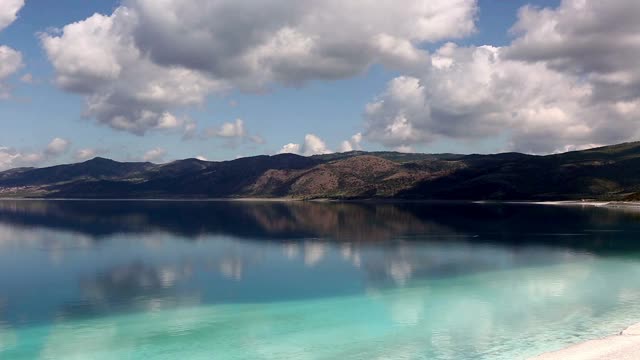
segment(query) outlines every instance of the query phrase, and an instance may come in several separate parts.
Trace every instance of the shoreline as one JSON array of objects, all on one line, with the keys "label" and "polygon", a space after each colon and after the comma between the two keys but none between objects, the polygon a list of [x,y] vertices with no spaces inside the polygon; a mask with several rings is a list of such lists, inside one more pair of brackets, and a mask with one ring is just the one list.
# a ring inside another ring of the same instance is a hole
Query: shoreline
[{"label": "shoreline", "polygon": [[623,201],[619,200],[605,201],[591,200],[587,201],[571,200],[551,200],[547,201],[529,200],[458,200],[424,199],[381,198],[346,199],[332,198],[323,198],[267,197],[192,198],[90,198],[21,197],[17,196],[10,196],[4,197],[0,196],[0,201],[4,200],[23,201],[174,201],[197,202],[216,202],[220,201],[239,202],[295,202],[299,201],[320,202],[348,203],[355,202],[378,203],[446,203],[453,204],[457,203],[464,204],[504,204],[527,205],[568,206],[593,207],[626,208],[636,208],[640,209],[640,201]]},{"label": "shoreline", "polygon": [[503,204],[526,205],[567,206],[620,208],[640,210],[640,201],[620,201],[616,200],[610,201],[581,201],[573,200],[539,201],[534,200],[528,201],[524,200],[520,201],[472,200],[451,200],[401,199],[390,198],[352,199],[316,198],[308,199],[304,198],[282,197],[271,198],[253,197],[209,198],[63,198],[31,197],[4,197],[0,196],[0,201],[6,200],[19,201],[156,201],[179,202],[299,202],[322,202],[345,203],[403,203],[464,204]]},{"label": "shoreline", "polygon": [[589,340],[581,343],[575,344],[560,350],[545,353],[535,357],[530,358],[527,360],[637,360],[640,356],[640,323],[629,327],[618,334],[599,339]]},{"label": "shoreline", "polygon": [[69,201],[86,201],[107,202],[111,201],[116,202],[134,201],[143,202],[285,202],[304,201],[303,199],[287,198],[49,198],[27,197],[0,197],[0,201]]},{"label": "shoreline", "polygon": [[558,206],[591,207],[602,207],[616,209],[633,209],[640,210],[640,202],[636,201],[548,201],[546,202],[511,202],[509,203],[534,204],[552,206]]}]

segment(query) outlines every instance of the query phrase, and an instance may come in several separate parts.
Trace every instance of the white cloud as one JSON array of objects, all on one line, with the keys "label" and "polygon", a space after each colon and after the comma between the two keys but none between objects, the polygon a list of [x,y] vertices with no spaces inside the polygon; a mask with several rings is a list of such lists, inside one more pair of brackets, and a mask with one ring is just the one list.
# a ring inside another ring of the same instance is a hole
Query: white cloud
[{"label": "white cloud", "polygon": [[640,24],[637,20],[640,10],[640,1],[618,0],[599,1],[595,0],[564,0],[556,9],[540,9],[529,6],[521,9],[518,21],[511,31],[518,36],[508,50],[507,55],[512,58],[529,62],[543,61],[552,69],[585,77],[595,86],[596,96],[620,99],[628,99],[630,93],[636,98],[640,88],[640,68],[637,60],[640,56]]},{"label": "white cloud", "polygon": [[[10,86],[5,82],[9,77],[16,73],[19,69],[23,67],[22,54],[18,51],[7,46],[0,45],[0,100],[10,98]],[[0,31],[3,30],[16,20],[18,11],[24,6],[24,0],[1,0],[0,7]]]},{"label": "white cloud", "polygon": [[164,159],[166,155],[166,150],[162,148],[158,147],[148,151],[143,155],[142,160],[148,162],[158,162],[164,160]]},{"label": "white cloud", "polygon": [[21,150],[13,148],[0,146],[0,170],[5,170],[18,167],[30,167],[39,166],[58,158],[66,152],[70,144],[70,141],[60,138],[54,138],[43,150],[35,151]]},{"label": "white cloud", "polygon": [[429,57],[418,46],[424,43],[465,36],[475,30],[474,21],[477,8],[476,0],[333,0],[306,2],[291,0],[243,1],[126,0],[110,15],[96,15],[41,36],[43,46],[56,71],[56,83],[63,89],[84,95],[87,99],[86,115],[114,128],[139,134],[160,126],[166,114],[179,107],[202,104],[207,95],[231,89],[250,91],[268,90],[279,84],[299,85],[311,80],[344,78],[360,74],[373,63],[380,63],[393,67],[415,65]]},{"label": "white cloud", "polygon": [[420,83],[420,79],[412,77],[401,76],[396,78],[389,82],[387,90],[374,102],[367,104],[365,111],[365,115],[367,122],[367,131],[366,135],[370,140],[380,142],[390,147],[414,143],[430,141],[431,137],[429,132],[415,129],[413,123],[427,123],[430,117],[430,109],[426,103],[426,89]]},{"label": "white cloud", "polygon": [[[273,81],[297,84],[311,79],[344,77],[358,73],[379,56],[391,56],[398,51],[392,46],[379,46],[379,36],[406,41],[413,47],[419,43],[463,36],[473,32],[476,0],[371,0],[357,1],[331,0],[311,2],[288,0],[246,1],[195,1],[169,0],[161,3],[151,0],[131,0],[124,3],[140,18],[135,30],[136,41],[157,64],[183,66],[207,72],[217,78],[229,79],[243,88],[261,88]],[[184,28],[185,23],[196,25]]]},{"label": "white cloud", "polygon": [[21,53],[9,47],[5,46],[0,46],[0,99],[5,99],[10,97],[10,86],[6,83],[6,79],[15,73],[23,66],[22,57]]},{"label": "white cloud", "polygon": [[[391,81],[386,89],[366,107],[364,138],[395,149],[449,139],[464,141],[491,138],[507,139],[512,149],[539,153],[630,140],[640,135],[636,122],[640,115],[640,39],[640,2],[624,0],[564,0],[555,8],[523,7],[512,31],[515,40],[508,46],[461,47],[449,42],[430,55],[422,45],[472,34],[478,3],[474,0],[332,0],[308,2],[289,0],[242,1],[150,0],[126,0],[110,15],[96,15],[42,36],[43,46],[56,71],[56,83],[62,88],[87,97],[86,115],[117,129],[142,134],[152,129],[183,129],[185,138],[194,136],[196,125],[172,115],[180,108],[202,104],[208,95],[232,90],[263,91],[283,86],[298,86],[312,80],[339,79],[357,75],[374,63],[397,69],[404,74]],[[287,144],[281,151],[308,154],[329,151],[322,140],[311,138],[302,143]],[[256,139],[235,121],[211,131],[214,137]],[[23,61],[0,61],[8,74],[15,73]],[[340,151],[359,148],[352,138],[340,144]],[[0,94],[9,95],[0,75]]]},{"label": "white cloud", "polygon": [[332,151],[328,149],[325,143],[322,139],[317,136],[313,134],[308,134],[305,136],[305,140],[303,148],[303,154],[307,156],[313,155],[324,154],[332,153]]},{"label": "white cloud", "polygon": [[57,137],[52,140],[48,145],[45,151],[46,154],[52,156],[57,156],[62,154],[66,152],[71,144],[72,143],[68,140],[61,138]]},{"label": "white cloud", "polygon": [[234,121],[224,123],[218,127],[206,129],[203,135],[204,138],[209,138],[216,137],[228,140],[228,145],[235,146],[240,142],[250,142],[254,144],[263,144],[266,142],[260,135],[252,135],[248,132],[242,119],[237,119]]},{"label": "white cloud", "polygon": [[85,95],[87,100],[85,114],[115,129],[126,131],[141,135],[150,130],[157,129],[164,130],[187,126],[187,122],[177,119],[169,110],[176,107],[199,104],[203,102],[205,94],[220,85],[203,74],[180,66],[161,67],[151,62],[136,46],[132,32],[137,22],[137,15],[125,7],[120,7],[110,17],[96,14],[85,20],[65,26],[60,34],[52,33],[41,35],[42,44],[56,71],[56,84],[63,89]]},{"label": "white cloud", "polygon": [[301,144],[289,143],[285,145],[284,145],[278,153],[281,154],[287,153],[300,154],[301,152]]},{"label": "white cloud", "polygon": [[21,152],[15,149],[10,148],[6,147],[0,147],[0,170],[5,170],[18,167],[27,167],[34,166],[40,163],[44,159],[44,155],[41,153],[37,153]]},{"label": "white cloud", "polygon": [[0,79],[3,79],[11,75],[17,71],[22,65],[22,58],[21,53],[13,49],[6,46],[0,46]]},{"label": "white cloud", "polygon": [[362,138],[362,134],[360,133],[356,133],[358,134],[353,135],[350,140],[346,140],[342,142],[340,148],[340,152],[348,152],[356,150],[362,150],[361,144]]},{"label": "white cloud", "polygon": [[179,127],[183,125],[183,121],[177,118],[172,114],[167,112],[166,112],[161,115],[161,116],[156,127],[156,128],[161,129],[174,129]]},{"label": "white cloud", "polygon": [[348,140],[346,140],[342,142],[340,146],[339,152],[347,152],[354,151],[353,147],[352,146]]},{"label": "white cloud", "polygon": [[442,138],[453,139],[477,139],[501,135],[511,136],[512,148],[522,151],[535,152],[551,152],[561,144],[579,144],[583,142],[594,142],[594,137],[605,136],[603,118],[606,110],[589,103],[592,92],[591,85],[583,82],[577,77],[556,72],[539,63],[527,63],[505,59],[503,55],[504,49],[487,46],[463,48],[448,46],[440,57],[438,66],[432,66],[420,78],[400,77],[391,81],[386,92],[366,107],[367,138],[392,147],[426,143]]},{"label": "white cloud", "polygon": [[284,145],[278,153],[280,154],[285,153],[291,153],[308,156],[314,155],[327,154],[332,153],[332,151],[328,149],[325,142],[321,138],[314,134],[307,134],[302,145],[301,144],[291,143]]},{"label": "white cloud", "polygon": [[481,46],[477,47],[459,47],[451,43],[442,46],[421,71],[408,70],[412,76],[403,76],[390,81],[386,91],[365,107],[366,138],[383,144],[391,148],[429,143],[438,139],[473,140],[494,137],[507,138],[513,150],[541,153],[584,148],[596,144],[608,144],[635,139],[640,134],[636,121],[640,116],[640,68],[636,65],[640,54],[640,24],[635,20],[640,11],[640,3],[628,1],[563,0],[558,9],[523,7],[513,31],[516,37],[511,45],[506,47]]},{"label": "white cloud", "polygon": [[84,148],[76,151],[75,155],[74,153],[74,158],[78,161],[84,161],[89,160],[94,158],[99,155],[98,154],[102,152],[102,150],[91,148]]},{"label": "white cloud", "polygon": [[387,34],[380,34],[374,41],[378,50],[381,52],[382,62],[396,68],[402,69],[405,71],[418,71],[425,63],[429,61],[429,55],[427,51],[416,48],[412,42],[404,38],[399,38],[391,36]]},{"label": "white cloud", "polygon": [[226,138],[240,138],[245,136],[246,134],[243,120],[237,119],[233,122],[228,122],[224,123],[217,129],[208,129],[206,134],[210,137],[216,136]]},{"label": "white cloud", "polygon": [[7,27],[16,20],[18,12],[24,5],[24,0],[2,0],[0,4],[0,31],[4,30]]},{"label": "white cloud", "polygon": [[205,156],[201,155],[197,155],[199,156],[196,156],[196,159],[203,161],[208,161],[208,160]]}]

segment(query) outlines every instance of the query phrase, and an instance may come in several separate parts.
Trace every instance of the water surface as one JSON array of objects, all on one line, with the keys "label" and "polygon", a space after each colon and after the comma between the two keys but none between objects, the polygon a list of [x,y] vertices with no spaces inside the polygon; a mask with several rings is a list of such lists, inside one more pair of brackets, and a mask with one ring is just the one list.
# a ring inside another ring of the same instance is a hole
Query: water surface
[{"label": "water surface", "polygon": [[522,359],[579,341],[614,333],[640,320],[640,213],[618,210],[523,205],[469,204],[379,204],[117,201],[4,201],[0,201],[0,359],[501,359]]}]

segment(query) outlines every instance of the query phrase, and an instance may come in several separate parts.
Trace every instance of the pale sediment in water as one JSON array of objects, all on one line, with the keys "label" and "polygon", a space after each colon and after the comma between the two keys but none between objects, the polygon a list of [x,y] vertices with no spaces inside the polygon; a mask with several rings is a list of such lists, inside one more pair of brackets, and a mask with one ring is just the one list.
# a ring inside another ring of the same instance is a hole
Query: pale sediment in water
[{"label": "pale sediment in water", "polygon": [[474,203],[482,204],[485,203],[523,204],[536,205],[560,206],[597,207],[615,208],[628,209],[640,209],[640,202],[634,201],[594,201],[560,200],[558,201],[474,201]]},{"label": "pale sediment in water", "polygon": [[547,353],[529,360],[633,360],[640,359],[640,323],[628,328],[617,335],[595,340],[580,343],[558,351]]}]

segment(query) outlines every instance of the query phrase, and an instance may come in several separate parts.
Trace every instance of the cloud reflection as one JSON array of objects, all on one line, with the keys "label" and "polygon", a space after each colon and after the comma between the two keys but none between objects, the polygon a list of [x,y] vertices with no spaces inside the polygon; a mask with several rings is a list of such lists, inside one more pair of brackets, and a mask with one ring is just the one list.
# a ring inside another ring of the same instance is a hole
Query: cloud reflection
[{"label": "cloud reflection", "polygon": [[[222,234],[248,240],[269,240],[286,241],[300,239],[316,239],[349,243],[370,244],[402,238],[409,240],[413,238],[449,241],[487,242],[513,244],[544,244],[597,251],[613,251],[626,252],[640,249],[639,244],[619,240],[640,233],[640,212],[635,212],[592,208],[580,209],[522,205],[415,203],[328,203],[306,202],[218,202],[90,201],[35,201],[1,200],[0,205],[0,224],[8,225],[0,229],[0,249],[15,236],[6,232],[26,228],[29,234],[37,234],[36,229],[55,230],[76,234],[78,246],[123,234],[142,235],[167,234],[197,241],[212,235]],[[538,224],[546,224],[543,230]]]}]

